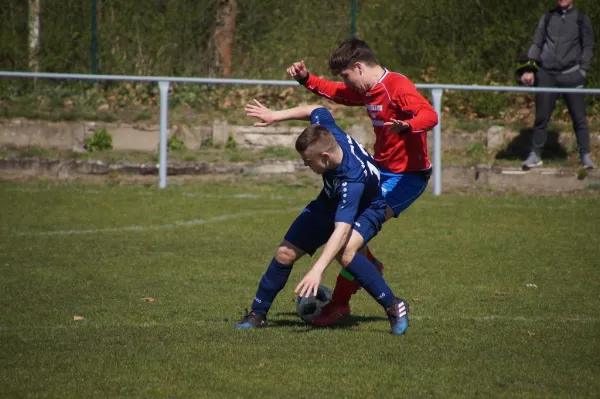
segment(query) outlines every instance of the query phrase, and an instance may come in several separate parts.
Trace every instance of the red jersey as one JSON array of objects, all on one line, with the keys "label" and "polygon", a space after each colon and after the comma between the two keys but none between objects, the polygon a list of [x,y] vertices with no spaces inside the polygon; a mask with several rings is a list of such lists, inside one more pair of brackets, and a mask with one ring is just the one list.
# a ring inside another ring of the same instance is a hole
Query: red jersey
[{"label": "red jersey", "polygon": [[[351,106],[364,106],[372,122],[376,138],[374,146],[374,158],[381,168],[394,173],[398,173],[423,170],[431,167],[427,150],[427,131],[433,128],[438,122],[437,114],[430,104],[417,90],[415,86],[408,78],[401,74],[388,71],[384,69],[384,73],[375,86],[363,95],[342,83],[329,81],[311,74],[305,84],[306,88],[314,93],[332,100],[338,103]],[[390,121],[390,118],[406,121],[411,127],[411,133],[392,133],[384,123]]]}]

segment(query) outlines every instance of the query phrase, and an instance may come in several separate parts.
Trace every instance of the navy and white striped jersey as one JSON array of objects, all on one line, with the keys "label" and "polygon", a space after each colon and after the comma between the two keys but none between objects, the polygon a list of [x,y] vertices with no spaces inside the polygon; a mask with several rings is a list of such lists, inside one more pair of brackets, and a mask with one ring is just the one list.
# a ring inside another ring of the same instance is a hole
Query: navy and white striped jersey
[{"label": "navy and white striped jersey", "polygon": [[317,124],[326,128],[332,133],[343,152],[343,161],[337,168],[327,171],[322,175],[324,187],[319,196],[319,200],[325,201],[326,210],[335,214],[334,222],[343,222],[351,224],[368,208],[380,212],[385,212],[386,203],[381,192],[379,170],[375,161],[367,151],[357,142],[336,125],[334,118],[326,108],[317,108],[310,115],[310,124]]}]

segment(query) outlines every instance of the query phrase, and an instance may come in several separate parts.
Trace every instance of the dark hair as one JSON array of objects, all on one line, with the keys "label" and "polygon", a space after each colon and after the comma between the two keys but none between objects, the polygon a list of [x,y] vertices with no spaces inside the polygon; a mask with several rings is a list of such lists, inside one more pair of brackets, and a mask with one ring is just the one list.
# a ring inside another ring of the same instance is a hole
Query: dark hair
[{"label": "dark hair", "polygon": [[344,69],[348,68],[355,62],[359,61],[371,66],[378,65],[378,61],[374,53],[367,43],[359,39],[354,38],[342,42],[331,54],[329,60],[329,67],[333,74],[337,75]]},{"label": "dark hair", "polygon": [[333,148],[336,143],[336,141],[331,132],[323,126],[314,124],[306,128],[298,137],[295,144],[296,152],[302,153],[307,150],[311,146],[321,144],[325,149],[327,151]]}]

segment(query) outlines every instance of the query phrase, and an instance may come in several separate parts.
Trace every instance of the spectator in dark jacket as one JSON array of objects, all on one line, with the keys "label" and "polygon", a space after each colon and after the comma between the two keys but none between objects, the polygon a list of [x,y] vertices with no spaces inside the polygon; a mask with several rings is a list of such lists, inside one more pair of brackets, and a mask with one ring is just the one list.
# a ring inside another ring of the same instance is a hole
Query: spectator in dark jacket
[{"label": "spectator in dark jacket", "polygon": [[[574,0],[559,0],[557,7],[548,13],[543,15],[538,24],[527,56],[538,68],[536,72],[525,72],[521,77],[521,82],[526,85],[544,87],[584,88],[586,80],[586,75],[590,67],[593,54],[594,36],[590,18],[573,5]],[[562,94],[573,122],[573,127],[576,134],[581,165],[590,169],[595,167],[590,155],[590,139],[584,94],[575,93],[539,92],[535,96],[536,113],[530,154],[522,164],[524,171],[542,164],[542,150],[547,138],[547,127],[559,96]]]}]

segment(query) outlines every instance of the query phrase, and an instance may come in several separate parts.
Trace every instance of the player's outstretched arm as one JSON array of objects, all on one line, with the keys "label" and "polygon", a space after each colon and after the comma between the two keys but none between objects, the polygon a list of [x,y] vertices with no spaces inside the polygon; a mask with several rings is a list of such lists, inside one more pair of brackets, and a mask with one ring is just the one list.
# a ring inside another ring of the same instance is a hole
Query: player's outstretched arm
[{"label": "player's outstretched arm", "polygon": [[331,100],[337,103],[352,106],[361,106],[365,104],[361,94],[351,88],[347,87],[344,83],[331,81],[312,75],[310,75],[304,61],[300,61],[294,63],[286,69],[287,74],[293,78],[299,83],[313,93]]},{"label": "player's outstretched arm", "polygon": [[341,222],[336,222],[334,230],[323,250],[322,254],[302,280],[296,287],[295,292],[300,296],[304,296],[309,297],[311,294],[316,296],[318,288],[321,282],[322,275],[324,271],[335,258],[337,255],[347,244],[352,232],[352,224]]},{"label": "player's outstretched arm", "polygon": [[245,107],[246,114],[250,117],[258,118],[261,122],[254,123],[254,126],[261,127],[269,126],[277,122],[289,120],[310,120],[311,112],[320,107],[319,105],[307,105],[286,109],[274,111],[266,107],[254,98],[254,103],[247,104]]}]

